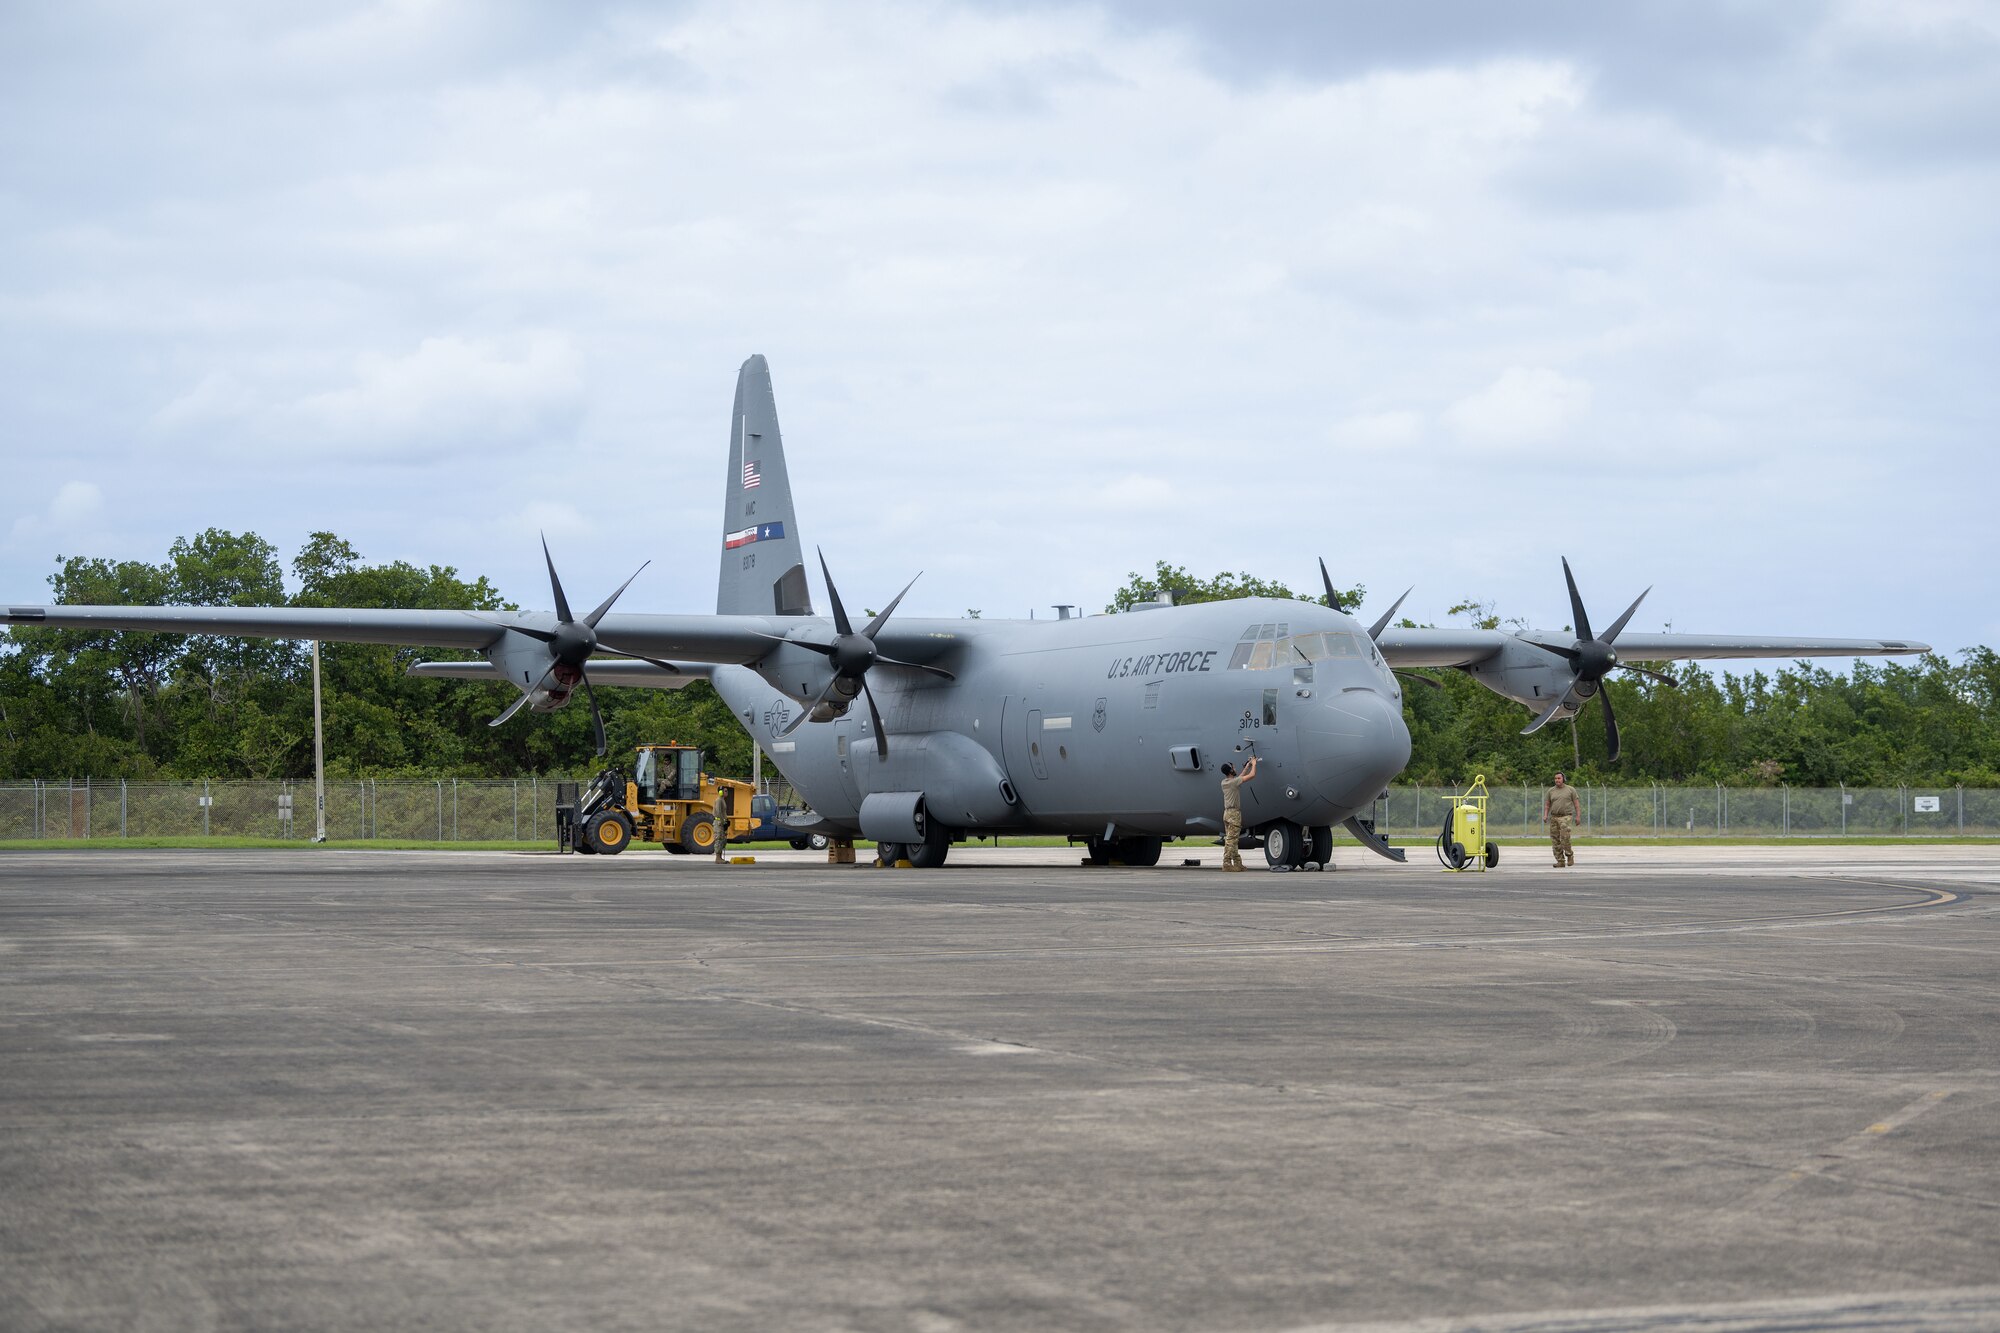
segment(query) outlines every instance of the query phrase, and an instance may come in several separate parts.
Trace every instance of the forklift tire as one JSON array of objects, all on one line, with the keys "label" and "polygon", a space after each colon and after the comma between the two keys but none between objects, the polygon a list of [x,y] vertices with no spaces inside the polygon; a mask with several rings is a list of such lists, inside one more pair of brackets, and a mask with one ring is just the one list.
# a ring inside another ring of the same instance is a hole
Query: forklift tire
[{"label": "forklift tire", "polygon": [[703,811],[689,817],[683,825],[680,838],[680,844],[684,852],[691,854],[712,854],[715,850],[718,833],[713,815]]},{"label": "forklift tire", "polygon": [[596,849],[590,845],[586,837],[578,836],[572,845],[572,851],[582,854],[595,854]]},{"label": "forklift tire", "polygon": [[662,846],[665,851],[671,854],[685,855],[688,850],[677,842],[663,842]]},{"label": "forklift tire", "polygon": [[614,855],[620,853],[630,844],[632,832],[631,824],[621,811],[607,810],[594,815],[585,825],[580,845],[592,853]]}]

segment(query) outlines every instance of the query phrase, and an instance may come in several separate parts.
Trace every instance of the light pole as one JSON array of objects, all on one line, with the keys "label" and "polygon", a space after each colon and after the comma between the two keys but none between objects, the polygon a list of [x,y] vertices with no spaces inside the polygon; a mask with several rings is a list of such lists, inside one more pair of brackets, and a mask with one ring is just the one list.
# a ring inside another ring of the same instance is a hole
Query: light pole
[{"label": "light pole", "polygon": [[327,840],[326,825],[323,737],[320,666],[320,643],[316,639],[312,645],[314,731],[316,830],[314,843],[323,843]]}]

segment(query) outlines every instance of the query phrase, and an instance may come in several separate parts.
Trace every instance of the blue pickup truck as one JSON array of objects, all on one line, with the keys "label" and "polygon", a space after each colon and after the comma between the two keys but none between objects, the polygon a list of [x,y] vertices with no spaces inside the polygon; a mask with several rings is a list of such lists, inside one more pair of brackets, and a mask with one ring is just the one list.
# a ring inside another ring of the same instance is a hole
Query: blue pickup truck
[{"label": "blue pickup truck", "polygon": [[788,821],[808,812],[795,807],[779,805],[775,797],[765,794],[752,796],[750,811],[755,821],[750,831],[730,840],[735,843],[774,841],[787,841],[795,850],[824,849],[829,844],[826,835],[795,827]]}]

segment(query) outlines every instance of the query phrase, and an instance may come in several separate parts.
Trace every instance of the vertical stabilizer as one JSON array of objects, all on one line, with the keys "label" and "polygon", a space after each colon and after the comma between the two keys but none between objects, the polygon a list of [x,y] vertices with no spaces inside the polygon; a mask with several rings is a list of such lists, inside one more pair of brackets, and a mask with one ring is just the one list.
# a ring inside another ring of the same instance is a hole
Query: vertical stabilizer
[{"label": "vertical stabilizer", "polygon": [[768,366],[763,355],[752,355],[740,368],[730,426],[730,444],[717,608],[718,614],[812,615],[812,610]]}]

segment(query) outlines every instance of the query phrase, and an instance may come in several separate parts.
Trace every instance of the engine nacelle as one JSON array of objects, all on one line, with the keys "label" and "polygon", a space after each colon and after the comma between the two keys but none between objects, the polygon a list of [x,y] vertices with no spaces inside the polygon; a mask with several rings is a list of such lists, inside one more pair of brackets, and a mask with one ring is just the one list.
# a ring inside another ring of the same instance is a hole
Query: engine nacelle
[{"label": "engine nacelle", "polygon": [[1481,685],[1540,714],[1557,698],[1569,695],[1570,703],[1555,715],[1556,719],[1573,718],[1583,702],[1597,692],[1597,682],[1576,681],[1569,661],[1520,639],[1510,639],[1498,653],[1476,664],[1460,668]]},{"label": "engine nacelle", "polygon": [[[558,666],[553,674],[549,674],[551,655],[548,645],[526,635],[508,631],[482,653],[507,680],[519,689],[532,692],[528,707],[539,714],[552,712],[568,704],[582,679],[582,671],[576,667]],[[547,681],[536,688],[546,675]]]}]

